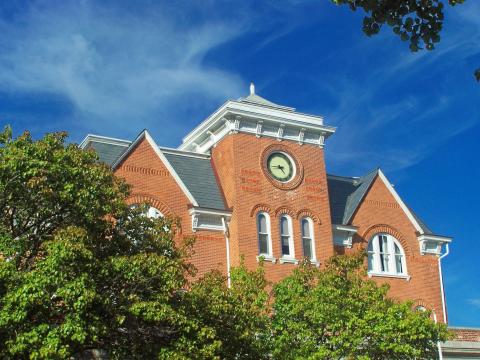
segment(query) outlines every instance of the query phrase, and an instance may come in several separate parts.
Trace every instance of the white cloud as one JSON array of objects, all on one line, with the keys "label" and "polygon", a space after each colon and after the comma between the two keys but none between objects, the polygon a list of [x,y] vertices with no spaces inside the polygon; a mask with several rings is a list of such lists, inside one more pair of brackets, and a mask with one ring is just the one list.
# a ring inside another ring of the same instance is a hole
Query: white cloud
[{"label": "white cloud", "polygon": [[174,116],[176,108],[181,99],[196,97],[201,101],[223,102],[227,98],[238,95],[245,86],[238,75],[218,68],[208,67],[203,60],[209,51],[241,34],[246,27],[238,20],[214,20],[205,23],[186,20],[189,15],[177,12],[174,8],[149,6],[143,14],[137,14],[111,6],[107,8],[90,1],[68,1],[62,6],[49,7],[47,3],[32,3],[22,14],[0,22],[0,90],[9,92],[38,93],[48,93],[62,96],[73,105],[77,120],[82,122],[84,128],[108,129],[112,127],[130,126],[135,122],[147,125],[159,124],[159,116],[167,117],[171,126],[175,126]]}]

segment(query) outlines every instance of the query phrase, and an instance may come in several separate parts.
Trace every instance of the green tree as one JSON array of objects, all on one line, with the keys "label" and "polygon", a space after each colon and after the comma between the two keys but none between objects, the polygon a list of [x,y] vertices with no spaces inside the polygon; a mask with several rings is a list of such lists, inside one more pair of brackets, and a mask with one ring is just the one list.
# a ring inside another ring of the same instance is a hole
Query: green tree
[{"label": "green tree", "polygon": [[[444,2],[440,0],[330,0],[339,5],[347,5],[355,12],[358,8],[363,9],[366,14],[363,19],[363,30],[366,35],[371,36],[379,33],[382,27],[386,25],[392,28],[393,32],[397,35],[404,41],[408,41],[411,52],[416,52],[422,49],[433,50],[439,41],[444,19]],[[464,3],[465,0],[447,0],[451,6]],[[474,74],[477,80],[480,81],[480,69],[477,69]]]},{"label": "green tree", "polygon": [[[0,136],[0,359],[67,359],[91,349],[103,349],[114,359],[132,358],[197,359],[234,358],[247,353],[250,358],[258,358],[253,352],[260,351],[256,336],[266,327],[264,285],[261,273],[239,269],[233,279],[234,288],[226,289],[225,279],[218,274],[211,274],[200,281],[189,284],[195,271],[188,261],[193,240],[188,238],[182,246],[176,246],[175,230],[179,225],[175,219],[149,219],[143,215],[145,207],[131,208],[124,203],[129,194],[129,187],[121,180],[115,177],[107,166],[98,163],[95,153],[81,150],[74,145],[65,145],[66,133],[50,134],[35,142],[27,132],[14,140],[10,129],[5,129]],[[190,286],[192,291],[181,291]]]},{"label": "green tree", "polygon": [[215,336],[222,344],[217,353],[221,359],[250,359],[254,360],[269,359],[268,339],[270,322],[268,301],[270,296],[266,290],[267,284],[265,279],[263,265],[253,271],[249,271],[242,262],[240,266],[231,270],[231,288],[227,288],[227,279],[218,272],[212,272],[193,285],[191,291],[186,293],[191,317],[196,318],[211,329]]},{"label": "green tree", "polygon": [[364,254],[352,256],[336,256],[330,259],[323,271],[305,263],[290,276],[279,283],[274,287],[275,298],[273,307],[272,330],[273,356],[277,359],[430,359],[438,357],[437,342],[446,340],[447,335],[446,325],[436,324],[431,320],[429,312],[412,311],[412,302],[398,302],[387,298],[388,286],[377,286],[374,281],[365,279],[364,262]]}]

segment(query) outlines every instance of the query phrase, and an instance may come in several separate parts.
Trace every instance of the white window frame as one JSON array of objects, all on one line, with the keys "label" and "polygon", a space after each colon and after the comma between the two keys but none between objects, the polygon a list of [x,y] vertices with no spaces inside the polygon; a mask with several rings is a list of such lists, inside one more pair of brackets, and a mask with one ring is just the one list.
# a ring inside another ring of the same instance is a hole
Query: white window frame
[{"label": "white window frame", "polygon": [[[376,233],[370,240],[367,248],[368,260],[368,275],[370,276],[390,277],[403,278],[408,280],[411,278],[408,274],[405,252],[399,241],[391,235],[386,233]],[[381,266],[380,241],[381,237],[385,237],[387,240],[387,249],[382,253],[386,253],[388,264],[388,271],[382,271]],[[396,267],[396,262],[395,245],[397,245],[401,254],[402,273],[398,273]],[[370,268],[370,259],[373,259],[373,268]],[[368,250],[370,243],[372,243],[372,251]]]},{"label": "white window frame", "polygon": [[309,217],[303,217],[300,219],[300,223],[301,243],[303,256],[305,257],[303,242],[304,238],[303,227],[303,221],[305,220],[308,222],[310,231],[311,246],[311,250],[312,256],[310,260],[311,263],[315,264],[319,263],[317,262],[316,253],[315,241],[314,228],[314,224],[313,220]]},{"label": "white window frame", "polygon": [[[164,217],[164,215],[161,211],[156,208],[150,205],[146,212],[141,213],[148,218],[157,218]],[[130,208],[134,209],[139,207],[140,205],[136,203],[131,205],[130,204]]]},{"label": "white window frame", "polygon": [[[273,257],[272,249],[271,226],[270,221],[270,217],[268,213],[263,211],[261,211],[257,213],[256,218],[256,222],[257,244],[258,252],[257,261],[261,258],[262,258],[267,261],[276,262],[276,258]],[[261,253],[260,250],[260,240],[259,223],[259,219],[262,214],[265,217],[266,221],[267,233],[266,233],[268,241],[267,243],[268,247],[268,253]]]},{"label": "white window frame", "polygon": [[147,218],[155,218],[155,219],[159,218],[163,218],[164,216],[162,212],[156,208],[152,206],[151,205],[148,209],[146,214]]},{"label": "white window frame", "polygon": [[[278,223],[279,227],[280,239],[280,250],[281,252],[280,263],[284,263],[288,262],[297,264],[299,262],[295,258],[294,240],[293,231],[292,220],[290,216],[286,214],[282,214],[279,218],[279,222]],[[283,254],[283,250],[282,237],[284,236],[288,236],[288,242],[289,250],[290,254],[286,255]],[[287,221],[288,234],[284,235],[281,227],[282,219],[286,219]]]}]

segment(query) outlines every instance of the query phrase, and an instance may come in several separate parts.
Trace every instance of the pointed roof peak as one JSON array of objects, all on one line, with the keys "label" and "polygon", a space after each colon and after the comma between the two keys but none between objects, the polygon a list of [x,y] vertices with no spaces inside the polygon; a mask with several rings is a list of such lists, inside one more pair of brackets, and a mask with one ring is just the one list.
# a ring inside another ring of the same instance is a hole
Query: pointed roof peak
[{"label": "pointed roof peak", "polygon": [[250,94],[246,97],[238,99],[239,102],[248,103],[262,106],[285,110],[290,111],[295,111],[295,108],[279,105],[268,100],[260,96],[255,93],[255,85],[253,81],[250,84],[249,91],[250,89]]}]

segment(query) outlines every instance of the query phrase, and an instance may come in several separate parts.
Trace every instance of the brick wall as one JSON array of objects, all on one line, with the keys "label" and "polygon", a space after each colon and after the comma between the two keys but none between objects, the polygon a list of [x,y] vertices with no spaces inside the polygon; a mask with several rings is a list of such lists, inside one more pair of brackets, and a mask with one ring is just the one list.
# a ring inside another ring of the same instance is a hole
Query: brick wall
[{"label": "brick wall", "polygon": [[453,340],[459,341],[476,342],[480,342],[480,329],[466,328],[460,328],[453,327],[448,329],[453,332],[455,337],[455,339]]},{"label": "brick wall", "polygon": [[[317,259],[323,263],[335,252],[333,245],[328,194],[323,149],[312,145],[302,145],[292,142],[239,133],[226,136],[212,150],[212,164],[228,208],[233,211],[230,226],[230,249],[232,266],[238,265],[241,257],[245,256],[246,265],[252,269],[257,266],[258,244],[256,214],[262,209],[270,214],[273,257],[281,257],[279,217],[283,213],[288,213],[292,219],[295,258],[302,259],[300,219],[304,216],[310,216],[314,223],[314,235]],[[381,179],[377,178],[353,218],[352,224],[358,227],[358,232],[354,239],[353,251],[365,246],[375,233],[386,232],[398,239],[405,251],[409,280],[392,278],[374,277],[375,281],[391,284],[390,296],[400,299],[412,299],[418,304],[434,310],[439,320],[443,319],[437,257],[429,255],[421,256],[415,229]],[[147,141],[143,139],[116,170],[116,174],[125,178],[127,182],[133,185],[133,194],[129,202],[149,201],[166,215],[179,216],[182,224],[182,234],[178,237],[193,235],[191,228],[191,218],[188,211],[192,205]],[[299,185],[291,189],[280,189],[267,179],[262,168],[262,156],[266,148],[276,146],[292,155],[303,169],[303,176]],[[196,235],[195,253],[192,260],[201,275],[213,268],[226,273],[226,252],[224,235],[220,232],[198,231]],[[265,262],[267,280],[275,282],[290,274],[297,265]],[[344,252],[344,248],[337,248],[337,252]]]},{"label": "brick wall", "polygon": [[[288,213],[292,219],[295,258],[302,259],[300,217],[307,215],[313,218],[317,260],[323,261],[333,254],[333,248],[326,176],[323,154],[323,149],[310,145],[302,145],[286,141],[280,142],[274,139],[263,137],[257,139],[254,135],[238,133],[227,136],[212,150],[212,160],[229,207],[233,208],[233,217],[230,225],[232,253],[232,265],[238,264],[239,258],[242,254],[248,267],[253,268],[257,267],[258,244],[256,216],[260,209],[270,214],[273,257],[281,257],[279,219],[281,213]],[[266,148],[273,145],[295,157],[303,168],[303,179],[299,186],[293,189],[284,190],[276,187],[266,177],[262,169],[262,154]],[[267,280],[277,281],[289,274],[296,265],[283,263],[265,262]]]},{"label": "brick wall", "polygon": [[[182,225],[181,233],[176,239],[180,243],[183,237],[195,235],[191,229],[191,218],[188,211],[191,206],[190,202],[148,142],[144,138],[137,146],[117,168],[115,174],[124,178],[132,187],[132,195],[128,202],[132,204],[142,201],[148,201],[165,215],[179,217]],[[200,230],[195,233],[197,239],[194,246],[194,254],[192,260],[198,270],[198,277],[212,269],[218,269],[226,274],[226,251],[223,233]]]},{"label": "brick wall", "polygon": [[373,277],[374,280],[380,283],[387,283],[391,286],[390,295],[401,300],[413,300],[418,304],[434,311],[439,321],[443,321],[443,314],[438,264],[438,257],[431,255],[420,255],[419,244],[415,228],[381,179],[377,177],[357,211],[352,220],[353,225],[359,227],[354,240],[353,251],[366,247],[369,240],[376,234],[381,232],[388,233],[396,238],[401,244],[405,253],[407,269],[410,280],[394,278]]}]

